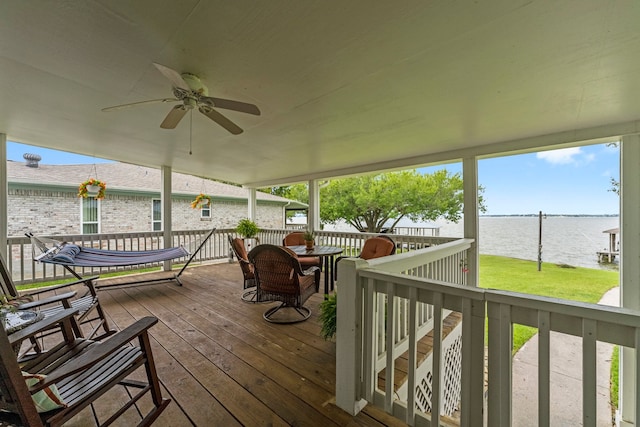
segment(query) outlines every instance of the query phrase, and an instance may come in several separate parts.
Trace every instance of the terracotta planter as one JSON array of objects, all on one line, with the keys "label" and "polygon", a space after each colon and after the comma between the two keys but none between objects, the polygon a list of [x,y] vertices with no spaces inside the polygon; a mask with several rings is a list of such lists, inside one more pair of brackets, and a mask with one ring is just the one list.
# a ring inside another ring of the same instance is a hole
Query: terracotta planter
[{"label": "terracotta planter", "polygon": [[312,240],[305,240],[305,245],[307,250],[309,250],[313,249],[314,245],[314,241]]}]

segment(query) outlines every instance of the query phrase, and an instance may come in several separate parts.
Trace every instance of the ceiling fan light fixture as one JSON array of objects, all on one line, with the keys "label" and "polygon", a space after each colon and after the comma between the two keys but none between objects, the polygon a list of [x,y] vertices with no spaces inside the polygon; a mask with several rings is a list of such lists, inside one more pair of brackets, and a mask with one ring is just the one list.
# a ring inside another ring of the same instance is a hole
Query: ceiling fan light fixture
[{"label": "ceiling fan light fixture", "polygon": [[184,98],[184,106],[187,110],[191,110],[195,108],[197,106],[197,102],[195,98],[188,97],[190,98]]}]

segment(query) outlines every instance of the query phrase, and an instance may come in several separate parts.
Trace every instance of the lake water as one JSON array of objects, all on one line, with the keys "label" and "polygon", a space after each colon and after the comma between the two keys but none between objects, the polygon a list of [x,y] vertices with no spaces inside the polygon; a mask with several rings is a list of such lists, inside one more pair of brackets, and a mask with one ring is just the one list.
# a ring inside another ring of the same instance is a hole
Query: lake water
[{"label": "lake water", "polygon": [[[602,231],[619,227],[619,217],[548,217],[542,220],[542,263],[566,264],[574,266],[603,269],[617,269],[617,264],[598,264],[597,251],[608,250],[608,234]],[[536,261],[538,257],[539,218],[535,217],[480,217],[479,224],[480,229],[479,236],[480,253],[505,256]],[[404,222],[398,226],[440,226],[440,236],[463,237],[463,221],[458,223],[438,222],[434,224],[415,224]],[[345,229],[339,226],[335,229]]]}]

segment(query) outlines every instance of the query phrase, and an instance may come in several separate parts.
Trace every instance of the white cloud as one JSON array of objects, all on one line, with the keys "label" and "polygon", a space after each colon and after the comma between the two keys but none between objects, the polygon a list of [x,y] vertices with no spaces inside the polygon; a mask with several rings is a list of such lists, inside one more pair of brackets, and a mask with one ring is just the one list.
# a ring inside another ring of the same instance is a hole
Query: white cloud
[{"label": "white cloud", "polygon": [[[546,161],[552,164],[567,164],[576,163],[579,161],[579,157],[584,153],[580,147],[573,147],[571,148],[561,149],[549,151],[541,152],[537,153],[536,156],[538,158]],[[588,162],[593,160],[594,156],[592,154],[588,155],[585,155],[582,160]]]}]

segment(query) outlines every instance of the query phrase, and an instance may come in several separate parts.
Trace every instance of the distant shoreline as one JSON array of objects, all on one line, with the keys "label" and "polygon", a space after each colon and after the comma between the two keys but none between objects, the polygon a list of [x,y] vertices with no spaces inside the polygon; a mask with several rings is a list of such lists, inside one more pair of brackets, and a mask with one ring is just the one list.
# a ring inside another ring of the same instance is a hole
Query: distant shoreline
[{"label": "distant shoreline", "polygon": [[[553,214],[543,213],[543,216],[548,217],[619,217],[619,214]],[[534,214],[481,214],[480,217],[539,217],[539,212]]]}]

